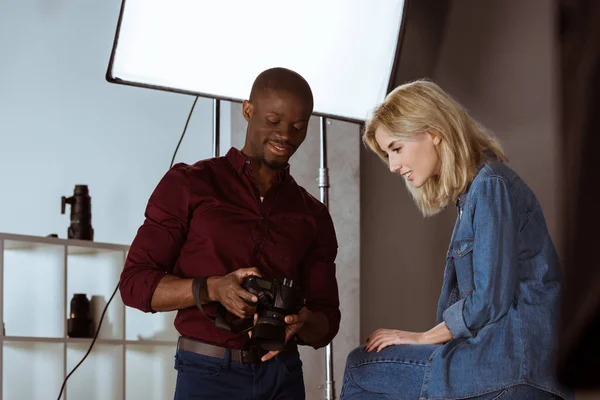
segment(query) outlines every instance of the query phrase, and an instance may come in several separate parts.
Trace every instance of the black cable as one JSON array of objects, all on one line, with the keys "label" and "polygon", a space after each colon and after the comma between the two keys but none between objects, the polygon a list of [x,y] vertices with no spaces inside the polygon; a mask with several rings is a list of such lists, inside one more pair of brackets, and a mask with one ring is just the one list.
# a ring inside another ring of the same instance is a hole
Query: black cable
[{"label": "black cable", "polygon": [[197,96],[194,101],[193,103],[190,111],[183,131],[179,141],[177,145],[171,161],[170,167],[172,167],[175,159],[175,157],[181,144],[186,132],[192,115],[198,99],[199,97]]},{"label": "black cable", "polygon": [[[66,383],[69,378],[75,371],[83,362],[87,357],[90,353],[95,343],[99,333],[105,314],[111,302],[119,289],[120,280],[109,300],[104,308],[100,318],[100,320],[92,341],[88,350],[84,356],[80,361],[71,371],[65,378],[62,384],[57,400],[60,400],[64,390]],[[199,97],[197,96],[194,101],[190,110],[184,129],[174,152],[171,163],[170,168],[172,167],[177,153],[181,143],[186,133],[190,120]]]},{"label": "black cable", "polygon": [[90,353],[94,344],[97,339],[104,317],[107,310],[108,306],[111,302],[117,292],[119,286],[118,284],[114,291],[104,309],[101,315],[99,323],[92,341],[88,350],[84,356],[80,361],[71,371],[65,378],[62,385],[58,396],[58,400],[60,400],[65,387],[66,383],[69,378],[79,366],[80,366]]}]

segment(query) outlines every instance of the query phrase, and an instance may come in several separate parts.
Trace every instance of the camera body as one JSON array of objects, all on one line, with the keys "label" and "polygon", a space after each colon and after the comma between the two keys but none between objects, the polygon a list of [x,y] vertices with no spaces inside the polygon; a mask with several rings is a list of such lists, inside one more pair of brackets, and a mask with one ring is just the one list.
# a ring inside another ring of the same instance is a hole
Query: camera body
[{"label": "camera body", "polygon": [[265,350],[283,350],[285,343],[286,325],[284,318],[288,315],[293,314],[297,314],[305,304],[305,300],[302,295],[299,285],[295,283],[292,279],[266,278],[255,276],[249,276],[243,282],[242,287],[249,292],[257,296],[258,300],[257,309],[258,318],[252,332],[252,336],[249,344],[254,344]]}]

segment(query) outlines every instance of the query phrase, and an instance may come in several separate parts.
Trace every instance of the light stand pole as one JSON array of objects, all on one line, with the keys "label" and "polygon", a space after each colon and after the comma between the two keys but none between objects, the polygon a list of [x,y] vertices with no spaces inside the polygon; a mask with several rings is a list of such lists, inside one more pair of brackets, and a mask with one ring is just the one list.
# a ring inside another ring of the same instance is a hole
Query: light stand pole
[{"label": "light stand pole", "polygon": [[220,99],[213,99],[213,157],[218,157],[220,154]]},{"label": "light stand pole", "polygon": [[[320,158],[319,179],[319,183],[321,202],[329,209],[329,173],[327,165],[327,140],[326,136],[327,132],[327,121],[325,117],[320,117]],[[326,395],[326,400],[335,400],[335,384],[333,376],[333,362],[332,345],[331,343],[326,346],[326,381],[325,385]]]}]

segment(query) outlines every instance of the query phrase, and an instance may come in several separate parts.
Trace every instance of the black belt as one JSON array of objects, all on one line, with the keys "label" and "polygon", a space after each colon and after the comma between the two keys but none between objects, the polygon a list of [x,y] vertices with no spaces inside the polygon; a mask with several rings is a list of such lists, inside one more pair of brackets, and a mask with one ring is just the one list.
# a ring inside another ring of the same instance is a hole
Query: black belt
[{"label": "black belt", "polygon": [[[215,358],[226,359],[228,349],[230,355],[229,360],[246,364],[260,363],[262,357],[268,352],[259,348],[251,348],[242,350],[238,349],[230,349],[183,337],[179,337],[178,349]],[[279,354],[297,352],[297,347],[296,343],[288,343],[285,349]]]}]

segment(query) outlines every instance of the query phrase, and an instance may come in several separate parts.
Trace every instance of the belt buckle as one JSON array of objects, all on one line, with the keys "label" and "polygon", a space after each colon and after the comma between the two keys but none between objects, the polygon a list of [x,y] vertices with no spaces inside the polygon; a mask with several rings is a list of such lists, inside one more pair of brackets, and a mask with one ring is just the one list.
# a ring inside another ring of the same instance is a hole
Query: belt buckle
[{"label": "belt buckle", "polygon": [[243,364],[251,364],[255,362],[254,359],[254,353],[251,349],[247,350],[240,349],[239,352],[240,362]]}]

